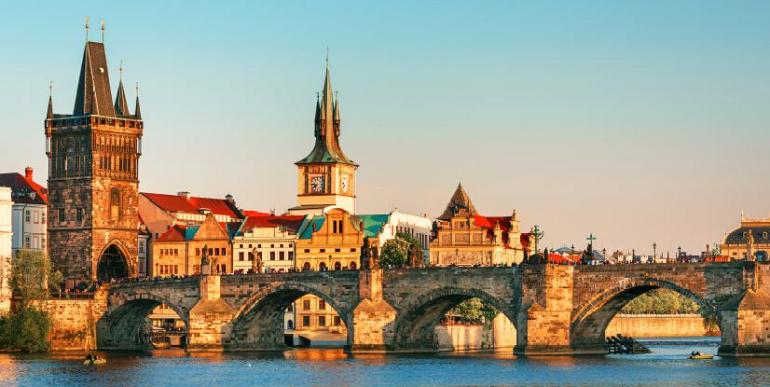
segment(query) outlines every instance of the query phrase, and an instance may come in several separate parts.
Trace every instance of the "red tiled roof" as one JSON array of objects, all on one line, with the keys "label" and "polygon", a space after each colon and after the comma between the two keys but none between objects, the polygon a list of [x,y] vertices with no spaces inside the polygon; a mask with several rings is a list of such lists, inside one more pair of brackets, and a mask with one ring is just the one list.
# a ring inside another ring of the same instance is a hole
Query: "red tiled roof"
[{"label": "red tiled roof", "polygon": [[548,253],[548,262],[555,264],[575,264],[580,262],[580,256],[576,255],[563,255],[555,253]]},{"label": "red tiled roof", "polygon": [[185,241],[185,233],[186,227],[179,225],[175,225],[171,227],[157,238],[157,242]]},{"label": "red tiled roof", "polygon": [[[48,204],[47,192],[46,188],[34,182],[31,176],[31,170],[30,168],[29,177],[16,173],[6,173],[0,174],[0,186],[6,186],[11,188],[12,192],[12,200],[16,203],[41,204]],[[30,197],[29,193],[33,192],[35,193],[35,198]]]},{"label": "red tiled roof", "polygon": [[241,232],[251,230],[254,228],[271,228],[280,226],[284,227],[293,233],[296,233],[306,216],[300,215],[268,215],[266,216],[248,216],[241,227]]},{"label": "red tiled roof", "polygon": [[238,209],[227,200],[221,199],[194,197],[185,198],[184,196],[153,193],[141,193],[157,206],[162,209],[169,212],[179,212],[197,214],[203,209],[209,209],[216,215],[224,215],[236,219],[241,219],[242,217]]},{"label": "red tiled roof", "polygon": [[[502,232],[503,240],[504,245],[508,248],[510,248],[510,244],[508,238],[508,232],[510,229],[511,216],[504,216],[500,217],[490,216],[485,216],[477,214],[473,216],[475,225],[486,229],[488,238],[494,240],[494,232],[495,224],[499,224]],[[520,242],[523,249],[529,248],[529,237],[530,233],[520,233]]]},{"label": "red tiled roof", "polygon": [[270,216],[270,214],[271,213],[252,210],[243,210],[242,213],[245,217],[249,217],[266,216]]}]

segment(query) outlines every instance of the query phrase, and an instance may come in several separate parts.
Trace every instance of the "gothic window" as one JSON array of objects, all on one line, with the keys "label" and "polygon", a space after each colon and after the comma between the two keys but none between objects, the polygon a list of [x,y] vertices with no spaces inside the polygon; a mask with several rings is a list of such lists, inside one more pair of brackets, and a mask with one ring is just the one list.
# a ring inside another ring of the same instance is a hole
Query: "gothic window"
[{"label": "gothic window", "polygon": [[121,203],[120,192],[118,188],[113,188],[110,195],[110,219],[115,221],[120,219]]}]

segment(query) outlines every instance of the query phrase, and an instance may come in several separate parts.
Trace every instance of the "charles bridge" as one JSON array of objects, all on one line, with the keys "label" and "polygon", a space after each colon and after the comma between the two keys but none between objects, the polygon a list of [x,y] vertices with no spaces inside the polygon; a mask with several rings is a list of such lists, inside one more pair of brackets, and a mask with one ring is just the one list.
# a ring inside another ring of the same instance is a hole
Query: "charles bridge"
[{"label": "charles bridge", "polygon": [[[516,267],[444,268],[280,273],[210,276],[117,283],[103,287],[88,306],[79,308],[87,317],[68,317],[83,321],[58,325],[55,330],[80,329],[87,345],[101,349],[141,349],[149,347],[140,336],[147,316],[157,305],[164,304],[173,309],[188,326],[188,351],[226,350],[272,351],[285,349],[283,333],[283,311],[296,299],[307,293],[320,297],[336,310],[348,328],[347,348],[351,353],[384,352],[426,352],[438,349],[433,329],[447,311],[463,300],[477,297],[504,313],[517,328],[517,344],[513,352],[524,355],[579,354],[603,354],[605,330],[613,316],[630,300],[652,289],[665,288],[685,295],[716,315],[722,334],[719,354],[737,356],[770,355],[770,266],[753,262],[712,263],[575,266],[545,265],[524,265]],[[54,332],[55,337],[73,337],[73,332]]]}]

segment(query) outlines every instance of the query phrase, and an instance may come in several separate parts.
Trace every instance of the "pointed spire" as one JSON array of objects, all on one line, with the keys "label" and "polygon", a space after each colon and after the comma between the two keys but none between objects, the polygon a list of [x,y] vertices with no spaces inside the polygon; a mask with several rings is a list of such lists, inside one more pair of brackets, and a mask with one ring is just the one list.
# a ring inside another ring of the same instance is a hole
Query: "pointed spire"
[{"label": "pointed spire", "polygon": [[140,120],[142,119],[140,106],[139,97],[139,85],[137,81],[136,83],[136,101],[134,114],[135,118]]},{"label": "pointed spire", "polygon": [[333,119],[335,124],[339,126],[340,120],[339,100],[336,91],[335,93],[335,97],[333,109]]},{"label": "pointed spire", "polygon": [[460,182],[441,216],[437,218],[441,220],[450,220],[459,209],[464,209],[471,215],[475,215],[477,212],[470,199],[468,194],[463,188],[461,182]]},{"label": "pointed spire", "polygon": [[130,115],[129,108],[128,110],[127,100],[123,84],[123,65],[121,60],[121,64],[119,69],[120,73],[120,79],[117,93],[114,107],[115,111],[118,116],[126,116]]},{"label": "pointed spire", "polygon": [[83,58],[77,90],[73,115],[78,116],[93,114],[111,117],[115,117],[115,112],[112,100],[105,50],[103,43],[87,42],[85,46]]},{"label": "pointed spire", "polygon": [[52,86],[53,82],[49,82],[49,97],[47,110],[47,114],[46,118],[49,119],[53,119],[54,117],[53,109],[52,104]]}]

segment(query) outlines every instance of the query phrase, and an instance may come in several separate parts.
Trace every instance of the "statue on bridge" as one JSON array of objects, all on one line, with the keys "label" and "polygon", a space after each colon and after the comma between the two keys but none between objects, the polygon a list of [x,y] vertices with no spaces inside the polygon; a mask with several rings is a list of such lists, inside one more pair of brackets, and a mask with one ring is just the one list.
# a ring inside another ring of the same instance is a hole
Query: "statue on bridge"
[{"label": "statue on bridge", "polygon": [[252,264],[252,268],[255,273],[262,273],[264,265],[261,254],[257,251],[257,247],[252,250],[252,255],[253,259]]},{"label": "statue on bridge", "polygon": [[378,252],[376,246],[371,246],[368,238],[364,238],[364,242],[361,251],[360,260],[361,264],[361,268],[366,270],[373,269],[379,269],[379,259]]},{"label": "statue on bridge", "polygon": [[200,274],[203,275],[211,275],[211,266],[210,261],[208,257],[208,249],[206,244],[205,243],[202,249],[202,254],[200,266]]}]

